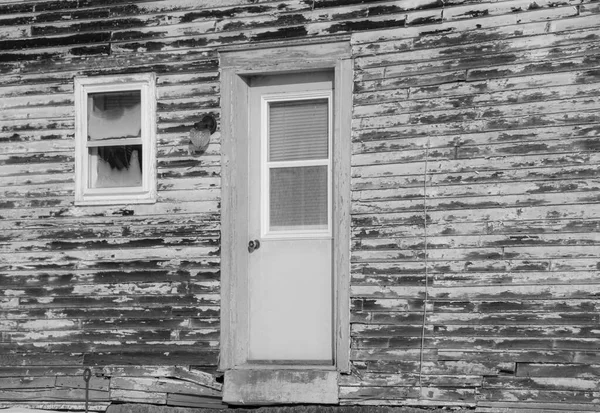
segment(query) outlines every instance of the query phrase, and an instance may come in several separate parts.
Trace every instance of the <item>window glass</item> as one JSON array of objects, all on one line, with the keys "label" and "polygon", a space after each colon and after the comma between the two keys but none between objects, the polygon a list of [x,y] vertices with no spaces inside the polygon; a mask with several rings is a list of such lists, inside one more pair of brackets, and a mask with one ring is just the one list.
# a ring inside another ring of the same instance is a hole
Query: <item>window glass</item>
[{"label": "window glass", "polygon": [[308,229],[314,230],[319,229],[327,229],[328,223],[328,187],[327,182],[328,166],[270,168],[270,230],[284,230],[293,229],[297,230]]},{"label": "window glass", "polygon": [[88,124],[87,139],[90,141],[107,139],[141,137],[141,95],[139,90],[135,91],[98,93],[92,93],[88,95]]},{"label": "window glass", "polygon": [[138,187],[142,185],[142,172],[143,168],[142,151],[142,145],[124,145],[122,146],[104,146],[89,148],[89,164],[90,168],[89,179],[89,188],[95,188],[126,187]]},{"label": "window glass", "polygon": [[324,98],[269,103],[269,161],[328,159],[328,152],[329,121],[328,116],[328,99]]},{"label": "window glass", "polygon": [[[95,142],[98,146],[90,147],[88,151],[89,161],[88,188],[95,188],[138,187],[142,185],[142,144],[130,145],[132,137],[141,143],[141,94],[139,90],[132,91],[93,93],[88,94],[87,117],[88,123],[87,138],[88,142]],[[122,140],[127,138],[128,142],[123,141],[123,145],[114,146],[115,140]],[[101,141],[110,140],[107,146],[103,146]]]}]

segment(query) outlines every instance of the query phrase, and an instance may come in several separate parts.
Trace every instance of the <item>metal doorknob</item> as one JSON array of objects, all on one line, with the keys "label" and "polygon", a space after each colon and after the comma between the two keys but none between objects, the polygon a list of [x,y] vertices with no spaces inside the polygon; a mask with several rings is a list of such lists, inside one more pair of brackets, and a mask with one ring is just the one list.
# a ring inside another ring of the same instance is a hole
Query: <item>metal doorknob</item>
[{"label": "metal doorknob", "polygon": [[260,248],[260,241],[257,239],[249,241],[248,245],[248,249],[249,253],[251,253],[255,250]]}]

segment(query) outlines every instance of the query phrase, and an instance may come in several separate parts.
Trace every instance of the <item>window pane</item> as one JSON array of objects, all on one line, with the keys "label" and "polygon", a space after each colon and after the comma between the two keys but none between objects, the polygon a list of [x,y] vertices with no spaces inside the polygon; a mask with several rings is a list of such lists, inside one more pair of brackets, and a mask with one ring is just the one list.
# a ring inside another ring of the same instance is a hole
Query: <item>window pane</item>
[{"label": "window pane", "polygon": [[278,102],[270,102],[269,107],[269,161],[328,159],[328,151],[329,120],[328,109],[328,98]]},{"label": "window pane", "polygon": [[327,166],[311,166],[307,167],[296,167],[274,168],[270,169],[270,230],[278,230],[327,229],[328,223],[328,199]]},{"label": "window pane", "polygon": [[122,146],[112,146],[89,148],[89,188],[135,187],[142,187],[142,145],[124,145]]},{"label": "window pane", "polygon": [[88,93],[88,140],[96,140],[137,137],[141,137],[141,91],[134,91],[99,93]]}]

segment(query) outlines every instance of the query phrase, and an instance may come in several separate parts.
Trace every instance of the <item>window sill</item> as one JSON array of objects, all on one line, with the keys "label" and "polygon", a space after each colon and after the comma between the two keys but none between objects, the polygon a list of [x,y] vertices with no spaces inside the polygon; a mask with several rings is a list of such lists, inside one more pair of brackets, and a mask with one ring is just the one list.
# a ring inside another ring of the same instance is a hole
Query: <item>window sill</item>
[{"label": "window sill", "polygon": [[142,204],[153,204],[157,202],[156,198],[142,197],[138,198],[126,197],[117,197],[113,196],[108,198],[104,196],[100,196],[96,197],[85,197],[85,199],[75,200],[75,206],[90,206],[113,205],[119,205]]},{"label": "window sill", "polygon": [[329,370],[302,370],[272,369],[248,370],[227,370],[225,374],[223,401],[229,404],[251,405],[284,404],[302,403],[307,404],[335,404],[339,403],[338,392],[338,372]]}]

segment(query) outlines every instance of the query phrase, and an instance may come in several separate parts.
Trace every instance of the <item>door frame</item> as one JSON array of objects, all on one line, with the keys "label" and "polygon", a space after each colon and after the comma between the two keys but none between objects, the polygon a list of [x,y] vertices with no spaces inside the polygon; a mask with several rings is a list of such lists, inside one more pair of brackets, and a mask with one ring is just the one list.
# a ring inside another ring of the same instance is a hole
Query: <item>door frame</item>
[{"label": "door frame", "polygon": [[350,322],[350,180],[352,92],[353,80],[350,42],[345,40],[322,44],[278,46],[264,49],[220,51],[221,73],[221,161],[222,173],[221,236],[221,332],[219,370],[224,371],[235,369],[324,369],[316,366],[249,366],[246,360],[248,340],[247,248],[248,184],[247,180],[248,160],[248,102],[249,86],[245,79],[253,75],[272,75],[299,72],[334,70],[333,176],[335,180],[333,199],[333,229],[334,349],[334,370],[341,372],[350,372]]}]

